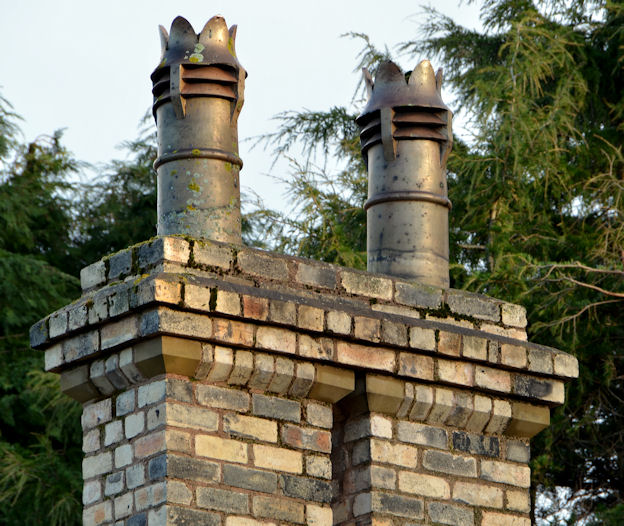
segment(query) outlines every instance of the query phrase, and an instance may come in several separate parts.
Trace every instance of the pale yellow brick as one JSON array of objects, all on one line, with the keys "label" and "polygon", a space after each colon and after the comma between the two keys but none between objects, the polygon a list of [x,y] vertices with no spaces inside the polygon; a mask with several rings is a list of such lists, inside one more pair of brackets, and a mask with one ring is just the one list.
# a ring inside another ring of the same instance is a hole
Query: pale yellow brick
[{"label": "pale yellow brick", "polygon": [[273,421],[265,419],[235,414],[227,414],[223,416],[223,429],[225,432],[246,438],[269,442],[277,442],[277,423]]},{"label": "pale yellow brick", "polygon": [[303,455],[298,452],[282,448],[260,445],[253,445],[254,462],[255,466],[272,470],[293,473],[302,473],[303,469]]},{"label": "pale yellow brick", "polygon": [[234,351],[230,348],[218,346],[214,346],[214,353],[213,364],[211,369],[207,376],[207,380],[210,382],[219,382],[226,381],[230,374],[234,363]]},{"label": "pale yellow brick", "polygon": [[166,435],[166,440],[167,448],[171,450],[191,454],[192,450],[192,439],[190,434],[186,432],[174,429],[168,429],[165,431]]},{"label": "pale yellow brick", "polygon": [[417,448],[400,444],[394,444],[385,440],[371,439],[371,459],[376,462],[391,464],[412,468],[417,467],[418,461]]},{"label": "pale yellow brick", "polygon": [[483,366],[477,366],[475,369],[475,385],[482,388],[495,391],[507,393],[511,392],[511,377],[509,373],[501,370]]},{"label": "pale yellow brick", "polygon": [[530,487],[530,467],[497,461],[481,460],[481,478],[487,480],[494,482],[502,483],[524,488]]},{"label": "pale yellow brick", "polygon": [[527,368],[527,353],[525,348],[509,344],[501,344],[501,364],[517,368]]},{"label": "pale yellow brick", "polygon": [[331,332],[339,334],[349,334],[351,330],[351,317],[347,313],[340,311],[329,311],[326,316],[327,322],[327,329]]},{"label": "pale yellow brick", "polygon": [[462,355],[467,358],[482,360],[487,360],[487,340],[484,338],[474,336],[464,335],[462,339],[463,342]]},{"label": "pale yellow brick", "polygon": [[240,297],[237,293],[223,290],[217,290],[216,299],[215,311],[218,312],[235,316],[239,316],[241,312],[241,306]]},{"label": "pale yellow brick", "polygon": [[503,508],[503,490],[495,487],[479,484],[457,481],[453,488],[453,500],[474,506],[484,507],[499,508]]},{"label": "pale yellow brick", "polygon": [[484,511],[482,515],[482,519],[481,526],[531,526],[531,522],[530,518],[521,516],[504,514]]},{"label": "pale yellow brick", "polygon": [[509,510],[519,512],[526,513],[530,512],[531,508],[529,490],[508,490],[506,493],[506,508]]},{"label": "pale yellow brick", "polygon": [[411,327],[409,331],[409,343],[410,347],[422,350],[432,351],[435,350],[435,330],[421,327]]},{"label": "pale yellow brick", "polygon": [[440,359],[437,359],[437,368],[438,380],[442,382],[469,387],[473,385],[474,381],[474,365],[470,363]]},{"label": "pale yellow brick", "polygon": [[247,448],[247,444],[236,440],[226,439],[209,435],[197,435],[195,438],[195,450],[197,455],[231,462],[247,464],[248,459]]},{"label": "pale yellow brick", "polygon": [[505,431],[511,419],[512,413],[512,408],[509,402],[502,400],[494,400],[493,402],[492,415],[485,431],[488,433],[501,434]]},{"label": "pale yellow brick", "polygon": [[317,505],[307,504],[306,507],[306,520],[308,526],[332,526],[333,522],[333,518],[332,509],[328,507],[322,507]]},{"label": "pale yellow brick", "polygon": [[404,492],[415,494],[426,497],[445,499],[450,499],[450,488],[448,482],[444,479],[439,477],[406,471],[401,471],[399,474],[399,489]]}]

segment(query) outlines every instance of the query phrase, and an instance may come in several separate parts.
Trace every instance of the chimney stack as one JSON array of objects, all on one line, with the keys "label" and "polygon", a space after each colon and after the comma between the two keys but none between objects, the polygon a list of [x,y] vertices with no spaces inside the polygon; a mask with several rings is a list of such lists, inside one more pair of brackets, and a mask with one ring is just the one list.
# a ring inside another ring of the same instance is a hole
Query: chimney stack
[{"label": "chimney stack", "polygon": [[189,22],[180,16],[173,21],[169,36],[164,27],[160,26],[162,52],[161,61],[152,74],[154,102],[153,111],[158,131],[158,157],[154,165],[158,173],[158,235],[182,235],[240,244],[241,234],[239,171],[243,164],[238,154],[237,119],[243,104],[245,71],[237,60],[234,46],[237,26],[228,29],[223,17],[215,16],[208,21],[200,33],[196,34]]},{"label": "chimney stack", "polygon": [[449,287],[448,254],[448,210],[452,207],[447,195],[446,162],[452,146],[451,112],[441,99],[442,71],[435,74],[429,61],[424,60],[407,77],[393,61],[380,64],[374,83],[369,71],[363,70],[370,100],[356,121],[361,128],[361,148],[369,173],[368,199],[365,205],[367,212],[367,271],[414,280],[424,284],[445,288]]}]

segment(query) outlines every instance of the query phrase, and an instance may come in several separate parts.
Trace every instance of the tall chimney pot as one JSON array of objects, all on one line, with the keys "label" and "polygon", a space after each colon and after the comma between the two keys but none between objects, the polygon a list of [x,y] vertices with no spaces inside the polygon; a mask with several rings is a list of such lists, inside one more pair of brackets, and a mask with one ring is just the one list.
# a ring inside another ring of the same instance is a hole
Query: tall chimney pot
[{"label": "tall chimney pot", "polygon": [[424,60],[412,71],[408,78],[394,62],[384,62],[379,67],[374,82],[368,70],[363,70],[370,100],[356,121],[361,129],[361,145],[369,176],[367,209],[367,270],[413,280],[429,285],[447,288],[449,284],[448,211],[451,206],[448,196],[446,180],[446,162],[452,146],[451,113],[441,98],[442,71],[435,74],[429,61]]},{"label": "tall chimney pot", "polygon": [[234,48],[236,25],[229,29],[221,16],[215,16],[208,21],[200,33],[196,34],[189,22],[180,16],[174,19],[169,35],[164,27],[160,26],[162,54],[160,63],[152,74],[154,102],[153,110],[158,132],[158,157],[154,165],[158,173],[158,235],[183,235],[241,244],[241,230],[239,172],[243,164],[238,155],[237,119],[243,104],[245,71],[237,60]]}]

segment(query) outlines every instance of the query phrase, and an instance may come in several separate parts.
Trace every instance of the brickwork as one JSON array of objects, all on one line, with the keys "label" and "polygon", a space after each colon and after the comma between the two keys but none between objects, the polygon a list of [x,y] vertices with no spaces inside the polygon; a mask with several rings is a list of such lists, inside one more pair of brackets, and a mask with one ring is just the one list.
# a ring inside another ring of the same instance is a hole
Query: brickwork
[{"label": "brickwork", "polygon": [[296,258],[284,257],[239,247],[168,237],[135,246],[87,267],[82,274],[83,298],[40,321],[31,330],[32,346],[46,351],[46,369],[60,373],[62,390],[84,404],[84,523],[132,526],[188,525],[251,526],[272,524],[412,526],[434,524],[487,526],[529,524],[529,439],[549,424],[549,409],[564,401],[564,383],[579,374],[576,359],[556,350],[526,342],[526,315],[522,307],[459,291],[437,289]]}]

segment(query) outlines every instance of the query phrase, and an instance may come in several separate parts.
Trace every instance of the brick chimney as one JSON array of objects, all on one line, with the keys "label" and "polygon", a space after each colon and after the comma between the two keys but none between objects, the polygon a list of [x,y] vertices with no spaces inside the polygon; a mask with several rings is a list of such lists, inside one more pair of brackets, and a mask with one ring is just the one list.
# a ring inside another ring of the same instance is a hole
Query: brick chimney
[{"label": "brick chimney", "polygon": [[[45,352],[46,370],[60,373],[62,391],[83,404],[84,525],[109,524],[129,526],[200,525],[220,526],[335,525],[413,526],[421,523],[466,526],[530,526],[529,439],[548,425],[550,408],[564,402],[564,383],[579,374],[576,359],[554,349],[527,343],[525,309],[488,297],[251,249],[207,238],[220,236],[219,216],[206,213],[179,225],[208,225],[191,237],[165,235],[106,257],[81,271],[83,297],[32,326],[31,345]],[[168,101],[155,109],[160,131],[167,117],[174,127],[179,124],[181,114],[192,119],[193,96],[184,103],[184,87],[178,102]],[[189,60],[198,49],[186,23],[176,19],[174,26],[183,27]],[[223,35],[224,21],[212,18],[208,35]],[[194,161],[185,156],[159,166]],[[217,166],[227,160],[201,156]],[[169,143],[161,140],[161,160]],[[170,171],[161,181],[176,181]],[[217,148],[207,141],[198,148]],[[185,64],[177,78],[185,79]]]}]

